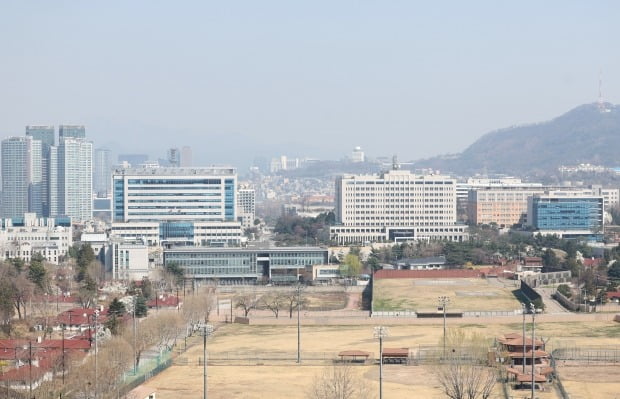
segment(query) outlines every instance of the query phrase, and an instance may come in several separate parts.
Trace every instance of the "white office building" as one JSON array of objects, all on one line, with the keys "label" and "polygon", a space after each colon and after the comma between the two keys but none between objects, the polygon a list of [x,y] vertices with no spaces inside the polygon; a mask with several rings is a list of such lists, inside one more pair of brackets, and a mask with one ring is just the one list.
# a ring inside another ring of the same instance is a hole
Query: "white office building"
[{"label": "white office building", "polygon": [[192,245],[201,246],[235,246],[240,244],[242,235],[241,225],[237,220],[237,178],[235,169],[229,167],[183,168],[140,168],[118,169],[113,172],[113,212],[112,235],[128,239],[143,239],[148,245],[159,246]]},{"label": "white office building", "polygon": [[26,213],[20,217],[0,219],[0,260],[4,261],[11,258],[20,258],[29,263],[33,254],[38,253],[42,254],[46,261],[58,265],[61,257],[66,256],[69,249],[73,245],[71,224],[69,218],[39,218],[35,213]]},{"label": "white office building", "polygon": [[116,240],[112,240],[107,248],[105,257],[106,261],[106,272],[110,273],[113,280],[128,280],[137,281],[149,276],[150,269],[149,260],[149,249],[147,245],[139,240],[134,241]]},{"label": "white office building", "polygon": [[345,175],[336,179],[336,219],[337,225],[330,228],[330,237],[341,244],[387,241],[444,239],[454,241],[461,241],[467,237],[467,227],[456,223],[456,181],[450,177],[437,175],[415,175],[409,171],[393,170],[380,175]]}]

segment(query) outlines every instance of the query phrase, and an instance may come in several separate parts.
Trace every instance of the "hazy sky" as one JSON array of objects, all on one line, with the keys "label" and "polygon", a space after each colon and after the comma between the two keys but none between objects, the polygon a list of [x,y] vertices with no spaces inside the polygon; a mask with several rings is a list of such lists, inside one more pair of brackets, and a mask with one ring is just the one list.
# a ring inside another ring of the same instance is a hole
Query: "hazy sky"
[{"label": "hazy sky", "polygon": [[0,136],[23,135],[26,124],[84,123],[95,146],[110,145],[123,152],[143,152],[163,156],[166,147],[192,145],[197,164],[226,163],[245,166],[257,155],[269,157],[281,154],[339,159],[358,144],[370,155],[399,154],[399,159],[413,159],[462,150],[487,131],[511,125],[545,120],[597,99],[599,69],[603,71],[604,99],[620,103],[620,2],[616,1],[377,1],[267,1],[135,1],[4,1],[0,5]]}]

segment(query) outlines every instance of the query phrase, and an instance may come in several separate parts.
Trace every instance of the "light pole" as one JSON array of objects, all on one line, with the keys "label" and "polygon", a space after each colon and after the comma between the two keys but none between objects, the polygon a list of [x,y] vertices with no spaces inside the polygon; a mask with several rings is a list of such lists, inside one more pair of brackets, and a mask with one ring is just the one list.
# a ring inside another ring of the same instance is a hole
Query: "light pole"
[{"label": "light pole", "polygon": [[206,344],[207,336],[211,334],[215,328],[210,324],[200,326],[203,330],[203,399],[207,399],[207,361]]},{"label": "light pole", "polygon": [[382,395],[383,389],[382,391],[383,369],[383,338],[389,335],[388,328],[383,326],[379,326],[374,328],[374,337],[379,339],[379,362],[380,366],[379,375],[379,399],[382,399]]},{"label": "light pole", "polygon": [[98,353],[98,322],[99,310],[95,310],[94,315],[94,319],[95,333],[94,337],[95,347],[95,370],[94,393],[94,398],[97,399],[98,395],[98,361],[97,357]]},{"label": "light pole", "polygon": [[534,304],[530,302],[530,309],[532,313],[532,357],[531,362],[532,360],[531,383],[531,399],[535,399],[535,345],[535,319],[536,309]]},{"label": "light pole", "polygon": [[441,296],[438,298],[439,304],[442,308],[443,312],[443,356],[445,359],[446,355],[446,309],[447,305],[450,303],[450,298],[446,296]]},{"label": "light pole", "polygon": [[301,292],[303,288],[303,286],[298,282],[297,287],[296,285],[297,303],[297,363],[301,365],[301,347],[300,326],[300,309],[302,304],[301,301]]},{"label": "light pole", "polygon": [[133,300],[133,353],[134,375],[138,374],[137,373],[137,355],[136,350],[137,347],[136,342],[137,338],[136,331],[137,331],[136,324],[136,311],[137,297],[138,296],[134,295]]},{"label": "light pole", "polygon": [[523,320],[523,333],[522,337],[523,345],[523,356],[522,363],[523,361],[522,368],[523,374],[525,374],[526,356],[526,341],[525,343],[526,336],[525,325],[526,315],[527,311],[526,313],[527,308],[525,303],[521,303],[522,308]]}]

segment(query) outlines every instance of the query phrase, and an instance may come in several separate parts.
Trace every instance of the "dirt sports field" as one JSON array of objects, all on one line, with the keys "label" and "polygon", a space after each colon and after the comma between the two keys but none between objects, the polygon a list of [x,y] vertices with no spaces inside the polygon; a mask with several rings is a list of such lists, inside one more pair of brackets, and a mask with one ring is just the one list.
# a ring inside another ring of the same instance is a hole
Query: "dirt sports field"
[{"label": "dirt sports field", "polygon": [[401,278],[403,279],[380,279],[375,281],[373,288],[373,311],[422,311],[437,310],[438,296],[448,296],[452,300],[448,308],[454,311],[512,311],[516,309],[521,309],[521,305],[511,291],[517,289],[513,281],[504,283],[496,279],[464,278],[426,279],[421,278],[411,279]]},{"label": "dirt sports field", "polygon": [[[377,354],[378,346],[371,326],[303,326],[301,331],[302,347],[302,366],[296,365],[294,360],[297,346],[297,331],[295,326],[279,326],[223,324],[207,342],[211,360],[208,370],[209,397],[213,399],[234,398],[304,398],[316,375],[322,371],[341,350],[357,349]],[[189,339],[189,349],[177,358],[173,366],[150,380],[146,385],[155,388],[159,399],[186,399],[202,397],[202,366],[197,363],[202,354],[202,341],[199,336]],[[608,321],[537,323],[537,335],[549,340],[547,348],[588,345],[614,346],[620,343],[620,324]],[[418,397],[429,398],[443,398],[430,366],[402,365],[386,365],[384,371],[384,397],[394,399]],[[620,364],[598,369],[591,367],[584,373],[585,366],[573,365],[559,368],[572,399],[585,399],[614,398],[612,392],[620,392]],[[442,324],[432,325],[398,325],[389,327],[389,334],[384,343],[384,347],[406,347],[414,349],[420,345],[437,345],[442,333]],[[453,327],[482,334],[490,339],[506,332],[520,332],[521,323],[507,324],[463,324]],[[378,367],[373,365],[353,366],[354,372],[362,377],[372,392],[378,392]],[[541,399],[557,397],[554,392],[547,391],[537,394]],[[498,384],[494,398],[504,397]],[[513,391],[514,398],[522,398],[526,393]],[[315,360],[303,361],[304,355]]]}]

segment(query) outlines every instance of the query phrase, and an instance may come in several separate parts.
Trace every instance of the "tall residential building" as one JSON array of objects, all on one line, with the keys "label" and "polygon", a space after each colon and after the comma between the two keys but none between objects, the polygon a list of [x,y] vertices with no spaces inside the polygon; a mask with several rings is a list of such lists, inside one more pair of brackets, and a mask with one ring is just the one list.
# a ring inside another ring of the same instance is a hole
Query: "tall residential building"
[{"label": "tall residential building", "polygon": [[24,137],[11,137],[2,141],[1,148],[2,178],[2,216],[6,218],[22,217],[26,213],[31,212],[41,217],[43,213],[42,205],[43,167],[42,148],[41,141],[35,140],[29,136]]},{"label": "tall residential building", "polygon": [[30,136],[35,140],[41,141],[42,151],[42,159],[41,163],[42,167],[42,184],[41,186],[42,216],[50,216],[49,197],[50,165],[50,155],[51,149],[55,144],[55,131],[54,126],[38,126],[30,125],[26,127],[26,136]]},{"label": "tall residential building", "polygon": [[51,158],[57,161],[56,179],[50,186],[50,209],[56,211],[50,216],[65,215],[71,217],[73,221],[83,221],[92,219],[92,194],[93,190],[92,177],[92,167],[93,147],[92,143],[81,138],[61,137],[59,145],[56,150],[52,150]]},{"label": "tall residential building", "polygon": [[80,138],[85,139],[86,137],[85,126],[81,125],[59,125],[59,138],[62,137]]},{"label": "tall residential building", "polygon": [[42,146],[44,153],[49,151],[50,147],[55,145],[55,130],[54,126],[48,126],[50,125],[43,126],[28,125],[26,128],[26,136],[31,136],[34,140],[38,140],[42,142]]},{"label": "tall residential building", "polygon": [[169,148],[167,152],[167,156],[168,166],[173,167],[179,167],[181,162],[181,154],[178,148]]},{"label": "tall residential building", "polygon": [[237,193],[238,195],[237,200],[238,214],[238,218],[244,228],[248,228],[252,227],[255,219],[256,209],[256,194],[254,189],[244,188],[240,188]]},{"label": "tall residential building", "polygon": [[191,147],[187,146],[183,146],[181,150],[180,166],[183,167],[192,167],[193,160],[192,159],[192,151]]},{"label": "tall residential building", "polygon": [[336,181],[336,225],[330,228],[330,237],[341,244],[360,243],[387,240],[395,241],[417,239],[444,239],[454,241],[460,241],[467,237],[467,227],[456,223],[456,181],[450,177],[437,175],[419,176],[403,170],[393,170],[380,175],[347,175],[338,177]]},{"label": "tall residential building", "polygon": [[112,166],[111,155],[111,151],[106,148],[97,148],[94,153],[93,164],[93,188],[96,195],[101,198],[106,197],[111,194],[111,170]]}]

